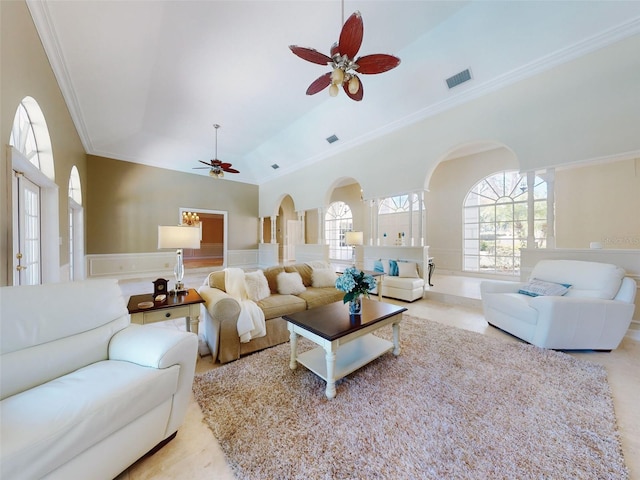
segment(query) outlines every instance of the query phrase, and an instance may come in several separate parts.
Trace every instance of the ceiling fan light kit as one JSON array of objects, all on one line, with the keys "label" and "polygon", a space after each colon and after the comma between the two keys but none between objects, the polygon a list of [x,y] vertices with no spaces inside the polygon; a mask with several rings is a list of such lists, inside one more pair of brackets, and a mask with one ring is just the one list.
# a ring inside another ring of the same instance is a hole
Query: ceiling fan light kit
[{"label": "ceiling fan light kit", "polygon": [[329,87],[329,94],[333,97],[338,95],[341,85],[348,97],[355,101],[361,101],[364,93],[362,84],[356,73],[363,74],[376,74],[386,72],[400,65],[400,59],[392,55],[382,54],[373,54],[355,58],[362,43],[364,30],[362,18],[360,12],[356,10],[343,25],[338,42],[331,47],[330,56],[325,55],[313,49],[293,45],[288,46],[294,54],[307,61],[321,65],[328,65],[332,66],[332,71],[323,75],[317,79],[307,88],[306,95],[313,95]]},{"label": "ceiling fan light kit", "polygon": [[232,164],[231,163],[223,162],[217,159],[217,133],[220,126],[219,124],[214,124],[213,126],[215,129],[215,158],[207,162],[200,160],[198,161],[208,166],[206,167],[192,167],[195,169],[202,169],[209,168],[209,176],[220,179],[224,177],[224,172],[231,173],[240,173],[237,169],[231,168]]}]

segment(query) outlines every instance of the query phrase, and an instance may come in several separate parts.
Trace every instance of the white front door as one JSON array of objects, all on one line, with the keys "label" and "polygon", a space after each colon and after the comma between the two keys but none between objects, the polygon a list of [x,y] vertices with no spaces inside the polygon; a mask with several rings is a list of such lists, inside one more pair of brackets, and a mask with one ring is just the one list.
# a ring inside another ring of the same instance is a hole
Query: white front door
[{"label": "white front door", "polygon": [[35,285],[41,283],[41,202],[40,187],[27,179],[20,173],[14,171],[14,205],[18,207],[14,210],[13,223],[14,238],[13,242],[14,264],[14,285]]}]

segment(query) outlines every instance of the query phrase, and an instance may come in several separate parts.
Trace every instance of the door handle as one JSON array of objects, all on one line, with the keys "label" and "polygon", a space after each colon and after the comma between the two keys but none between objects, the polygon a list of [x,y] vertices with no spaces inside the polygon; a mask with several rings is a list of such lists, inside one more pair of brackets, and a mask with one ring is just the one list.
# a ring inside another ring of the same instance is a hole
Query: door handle
[{"label": "door handle", "polygon": [[26,266],[18,265],[17,267],[16,265],[16,270],[19,271],[26,270],[27,268]]}]

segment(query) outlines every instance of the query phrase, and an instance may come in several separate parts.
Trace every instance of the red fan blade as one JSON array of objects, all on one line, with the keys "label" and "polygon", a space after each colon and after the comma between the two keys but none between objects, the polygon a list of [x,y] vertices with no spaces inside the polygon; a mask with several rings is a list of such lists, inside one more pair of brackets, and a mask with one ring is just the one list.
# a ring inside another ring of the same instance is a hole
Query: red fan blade
[{"label": "red fan blade", "polygon": [[343,26],[340,35],[338,45],[338,50],[341,55],[346,55],[351,59],[355,58],[355,56],[360,48],[363,37],[363,23],[361,15],[359,11],[355,11],[348,19]]},{"label": "red fan blade", "polygon": [[331,58],[313,49],[291,45],[289,47],[293,53],[301,58],[310,62],[322,65],[326,65],[332,62]]},{"label": "red fan blade", "polygon": [[309,86],[306,92],[307,95],[313,95],[319,92],[331,84],[331,72],[328,72],[317,79]]},{"label": "red fan blade", "polygon": [[[206,161],[199,160],[199,162],[204,164],[210,167],[212,165],[208,162],[204,162]],[[204,167],[199,167],[202,168]]]},{"label": "red fan blade", "polygon": [[330,53],[331,57],[332,57],[338,53],[339,53],[339,47],[337,42],[331,46]]},{"label": "red fan blade", "polygon": [[224,169],[231,167],[232,164],[227,162],[221,162],[220,161],[219,166]]},{"label": "red fan blade", "polygon": [[348,82],[344,82],[343,84],[343,88],[348,97],[355,101],[361,101],[363,98],[363,87],[362,83],[358,77],[359,83],[359,87],[358,91],[354,94],[351,94],[348,89]]},{"label": "red fan blade", "polygon": [[218,167],[223,164],[222,163],[220,160],[216,159],[212,159],[210,165],[213,167]]},{"label": "red fan blade", "polygon": [[358,65],[357,72],[361,74],[376,74],[385,72],[397,67],[400,63],[400,59],[392,55],[382,54],[375,54],[371,55],[367,55],[359,58],[354,62]]},{"label": "red fan blade", "polygon": [[223,170],[226,172],[231,173],[240,173],[239,171],[233,168],[224,168],[223,166]]}]

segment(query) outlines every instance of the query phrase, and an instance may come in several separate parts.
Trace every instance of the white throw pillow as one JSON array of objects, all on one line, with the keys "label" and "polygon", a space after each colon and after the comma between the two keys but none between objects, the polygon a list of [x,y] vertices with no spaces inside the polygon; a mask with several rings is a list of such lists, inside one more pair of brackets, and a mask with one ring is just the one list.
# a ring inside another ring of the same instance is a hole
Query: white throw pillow
[{"label": "white throw pillow", "polygon": [[257,270],[257,271],[245,273],[245,286],[248,298],[252,301],[257,302],[270,296],[270,289],[266,278],[262,270]]},{"label": "white throw pillow", "polygon": [[312,286],[317,288],[330,287],[334,287],[337,276],[336,272],[331,268],[314,268],[312,272]]},{"label": "white throw pillow", "polygon": [[397,261],[398,271],[398,277],[413,278],[420,278],[417,272],[417,264],[414,262],[405,262]]},{"label": "white throw pillow", "polygon": [[305,291],[306,289],[304,285],[301,277],[298,272],[282,272],[278,274],[277,279],[278,293],[283,294],[287,294],[296,295]]}]

